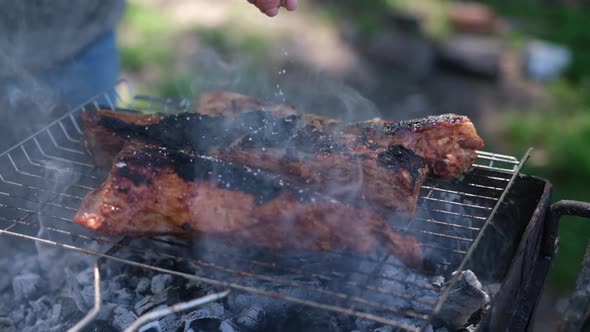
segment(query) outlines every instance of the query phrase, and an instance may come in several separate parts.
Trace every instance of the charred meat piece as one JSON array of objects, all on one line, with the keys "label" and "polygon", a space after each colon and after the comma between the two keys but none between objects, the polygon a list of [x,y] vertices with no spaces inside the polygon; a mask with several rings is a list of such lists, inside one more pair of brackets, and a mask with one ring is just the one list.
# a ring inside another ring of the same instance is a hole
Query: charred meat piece
[{"label": "charred meat piece", "polygon": [[293,106],[282,104],[275,104],[264,102],[248,96],[232,92],[210,92],[203,93],[197,101],[194,106],[195,113],[211,116],[217,116],[234,117],[244,113],[255,111],[260,111],[269,112],[274,118],[281,118],[299,115],[297,111]]},{"label": "charred meat piece", "polygon": [[174,149],[188,149],[196,153],[210,155],[222,160],[264,170],[281,176],[290,181],[346,201],[356,201],[365,199],[375,207],[396,212],[400,217],[411,218],[415,213],[420,188],[426,177],[427,168],[423,158],[400,146],[393,146],[387,149],[371,149],[365,146],[347,144],[345,135],[330,134],[318,127],[322,124],[309,124],[299,128],[301,124],[295,116],[277,119],[267,112],[246,112],[230,117],[204,115],[187,113],[176,115],[161,116],[159,120],[147,125],[137,125],[113,116],[107,111],[99,111],[98,127],[105,128],[125,139],[139,139],[145,142],[159,144]]},{"label": "charred meat piece", "polygon": [[421,186],[426,178],[427,167],[424,159],[400,145],[393,145],[386,149],[372,149],[365,146],[351,146],[344,141],[342,136],[328,134],[311,126],[295,130],[295,134],[285,140],[274,139],[263,132],[245,136],[241,141],[228,148],[213,152],[211,154],[222,160],[264,170],[281,176],[294,183],[304,185],[314,190],[345,201],[358,201],[363,199],[370,203],[372,207],[395,212],[402,218],[408,219],[414,216]]},{"label": "charred meat piece", "polygon": [[135,236],[172,235],[182,236],[201,235],[214,236],[245,244],[280,249],[297,249],[314,251],[339,250],[367,253],[383,248],[400,257],[407,265],[416,267],[421,265],[421,250],[414,237],[399,235],[378,215],[370,209],[353,207],[291,186],[286,183],[245,167],[224,163],[209,157],[203,157],[137,141],[128,143],[116,157],[107,179],[100,187],[89,193],[73,220],[99,234]]},{"label": "charred meat piece", "polygon": [[232,117],[203,115],[195,113],[185,113],[170,115],[157,114],[149,115],[121,110],[86,110],[81,113],[82,124],[84,129],[82,143],[83,147],[94,160],[95,165],[102,168],[109,168],[115,156],[129,139],[141,139],[147,142],[160,143],[173,148],[181,148],[190,147],[200,153],[206,153],[212,149],[230,146],[235,140],[251,132],[269,131],[268,136],[280,138],[281,135],[290,135],[299,120],[295,114],[284,117],[275,117],[272,113],[264,111],[252,111],[237,113]]},{"label": "charred meat piece", "polygon": [[[158,114],[149,115],[134,111],[121,109],[113,110],[106,108],[99,110],[85,110],[81,112],[81,118],[84,129],[82,143],[84,148],[94,160],[95,165],[102,168],[110,168],[113,158],[123,147],[127,139],[135,137],[154,138],[163,138],[164,132],[141,133],[141,128],[163,122],[163,126],[168,126],[170,130],[181,127],[185,130],[197,130],[203,127],[214,128],[218,136],[227,135],[228,139],[234,139],[248,131],[259,130],[263,127],[269,127],[269,123],[282,120],[294,126],[300,118],[297,111],[293,106],[263,102],[245,95],[231,92],[209,92],[201,95],[194,108],[195,112],[182,114],[183,118],[170,119],[171,115]],[[315,116],[306,116],[306,120],[317,124],[325,122],[333,123],[331,119]],[[114,132],[113,128],[122,128],[128,125],[135,127]],[[224,132],[217,131],[224,128]]]},{"label": "charred meat piece", "polygon": [[484,146],[483,140],[479,137],[473,124],[468,117],[452,114],[439,115],[418,119],[398,122],[380,121],[371,121],[348,125],[343,128],[343,133],[364,144],[385,147],[392,145],[401,145],[408,149],[425,158],[432,173],[438,176],[449,178],[455,177],[470,167],[477,157],[476,151]]},{"label": "charred meat piece", "polygon": [[102,124],[106,118],[125,123],[132,123],[141,126],[151,125],[160,122],[164,116],[156,115],[146,115],[135,112],[128,112],[116,111],[104,109],[99,111],[90,111],[86,110],[81,112],[81,118],[83,127],[82,146],[87,153],[91,156],[96,166],[102,168],[110,168],[113,160],[117,153],[121,151],[126,142],[126,138],[111,129],[111,128]]}]

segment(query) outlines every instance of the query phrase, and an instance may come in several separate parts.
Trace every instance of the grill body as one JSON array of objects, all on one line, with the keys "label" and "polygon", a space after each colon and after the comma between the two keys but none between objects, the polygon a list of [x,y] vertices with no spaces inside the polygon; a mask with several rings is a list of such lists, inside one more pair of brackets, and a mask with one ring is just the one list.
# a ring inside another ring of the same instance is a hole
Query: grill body
[{"label": "grill body", "polygon": [[[533,326],[534,310],[540,299],[545,281],[549,273],[553,255],[545,255],[544,240],[548,235],[547,231],[551,224],[557,222],[549,217],[552,189],[551,182],[541,178],[521,175],[517,178],[511,191],[492,222],[494,226],[489,228],[490,233],[484,236],[485,241],[479,247],[470,264],[484,279],[486,275],[485,269],[490,269],[490,265],[482,257],[497,255],[498,265],[494,270],[496,274],[494,280],[501,280],[501,287],[493,302],[489,311],[484,315],[479,331],[526,331],[531,330]],[[508,246],[497,246],[498,241]]]}]

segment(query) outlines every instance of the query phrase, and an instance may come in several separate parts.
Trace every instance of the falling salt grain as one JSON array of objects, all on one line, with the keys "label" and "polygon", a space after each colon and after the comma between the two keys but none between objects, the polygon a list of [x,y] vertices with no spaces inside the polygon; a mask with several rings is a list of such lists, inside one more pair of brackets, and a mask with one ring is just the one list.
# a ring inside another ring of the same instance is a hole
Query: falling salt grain
[{"label": "falling salt grain", "polygon": [[116,166],[119,168],[122,168],[127,166],[126,163],[122,162],[118,162],[117,164],[116,162]]}]

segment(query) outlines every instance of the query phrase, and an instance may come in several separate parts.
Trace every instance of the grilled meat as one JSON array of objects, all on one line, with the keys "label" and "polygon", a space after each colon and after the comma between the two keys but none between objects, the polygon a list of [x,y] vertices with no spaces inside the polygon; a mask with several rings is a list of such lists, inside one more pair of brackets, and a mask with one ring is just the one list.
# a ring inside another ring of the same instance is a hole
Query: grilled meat
[{"label": "grilled meat", "polygon": [[81,118],[83,127],[82,146],[87,153],[91,156],[96,166],[102,168],[109,169],[116,154],[120,152],[126,142],[126,137],[119,134],[107,126],[103,125],[104,119],[110,119],[125,123],[132,123],[139,126],[151,125],[160,122],[164,117],[160,115],[146,115],[135,112],[128,112],[114,111],[105,109],[98,111],[85,111],[81,112]]},{"label": "grilled meat", "polygon": [[[268,125],[268,122],[283,119],[299,119],[298,113],[294,107],[287,105],[266,103],[241,94],[229,92],[212,92],[203,93],[195,105],[194,114],[182,114],[188,118],[184,128],[200,129],[196,122],[210,131],[218,132],[218,136],[225,135],[232,140],[248,131],[257,130]],[[139,128],[164,122],[162,127],[170,125],[169,115],[158,114],[152,115],[143,114],[135,111],[120,109],[114,110],[106,109],[97,110],[86,110],[81,113],[82,124],[84,128],[82,140],[83,148],[89,153],[97,167],[109,169],[115,156],[123,147],[128,138],[141,136],[140,130],[136,130],[126,135],[113,131],[113,127],[122,128],[128,125],[134,125]],[[317,117],[307,116],[308,121],[318,122],[325,120]],[[179,123],[172,124],[178,129]],[[199,118],[199,114],[205,116]],[[223,128],[223,132],[217,131]]]},{"label": "grilled meat", "polygon": [[348,125],[341,129],[343,133],[360,142],[384,148],[393,145],[401,145],[421,156],[427,160],[431,172],[438,176],[449,178],[455,177],[470,167],[477,157],[476,151],[484,146],[483,140],[479,137],[473,124],[467,117],[453,114],[438,115],[419,119],[398,122],[382,121],[371,121]]},{"label": "grilled meat", "polygon": [[236,93],[230,92],[210,92],[208,93],[203,93],[197,101],[194,108],[195,113],[211,116],[217,116],[234,117],[239,116],[243,113],[260,111],[269,112],[274,118],[281,118],[298,115],[297,110],[293,106],[281,104],[274,104],[260,101],[251,97]]},{"label": "grilled meat", "polygon": [[[483,148],[484,144],[483,140],[479,137],[473,124],[468,117],[452,114],[448,114],[398,122],[386,121],[372,121],[343,125],[337,120],[312,114],[305,114],[302,119],[304,125],[328,132],[332,135],[337,135],[341,132],[348,136],[345,140],[370,146],[374,149],[385,149],[392,145],[401,145],[413,151],[427,160],[431,174],[448,178],[455,177],[470,167],[477,157],[476,150]],[[221,92],[206,94],[199,99],[199,113],[227,116],[234,116],[241,112],[246,112],[250,109],[243,104],[265,105],[248,97],[238,94]],[[271,112],[274,116],[297,115],[295,109],[290,106],[277,104],[270,105],[266,103],[266,109],[262,107],[256,108],[264,111]],[[214,107],[214,112],[209,111]]]},{"label": "grilled meat", "polygon": [[278,249],[327,250],[341,250],[365,253],[384,248],[398,256],[409,266],[421,265],[421,250],[415,239],[398,234],[378,215],[366,208],[357,208],[320,196],[305,191],[246,167],[228,164],[209,157],[198,156],[158,145],[132,141],[117,155],[106,181],[87,196],[73,220],[99,234],[137,236],[169,234],[183,236],[195,234],[221,237],[235,242]]},{"label": "grilled meat", "polygon": [[427,168],[423,158],[400,146],[392,146],[386,149],[373,149],[363,145],[346,143],[346,135],[330,134],[316,127],[326,124],[319,118],[300,128],[300,118],[293,116],[278,119],[268,112],[260,111],[244,112],[227,117],[185,113],[177,115],[159,116],[159,120],[147,125],[130,123],[112,115],[110,111],[98,111],[98,127],[107,128],[124,139],[132,138],[163,145],[169,148],[185,149],[212,156],[222,160],[260,169],[280,175],[288,180],[343,200],[354,201],[364,198],[375,206],[398,213],[400,217],[409,218],[415,214],[420,187],[425,179]]},{"label": "grilled meat", "polygon": [[284,140],[271,137],[265,132],[254,133],[241,138],[240,142],[235,142],[232,147],[210,152],[216,157],[223,160],[265,170],[286,178],[295,183],[305,185],[314,190],[345,201],[354,201],[364,197],[373,207],[395,212],[402,218],[412,218],[416,210],[420,187],[426,178],[427,167],[424,159],[400,145],[391,146],[386,149],[374,149],[364,146],[347,144],[341,135],[330,135],[311,126],[306,126],[297,130]]},{"label": "grilled meat", "polygon": [[127,140],[136,138],[151,142],[156,142],[177,148],[190,147],[201,153],[205,153],[210,150],[219,147],[226,147],[239,138],[250,132],[271,131],[277,137],[290,134],[298,122],[298,116],[285,113],[285,117],[281,117],[276,113],[265,111],[250,111],[238,112],[231,116],[204,115],[196,113],[186,113],[170,115],[157,114],[149,115],[123,110],[103,110],[86,110],[81,113],[81,119],[84,128],[82,142],[83,147],[93,159],[94,163],[99,167],[108,169],[117,153],[121,150]]}]

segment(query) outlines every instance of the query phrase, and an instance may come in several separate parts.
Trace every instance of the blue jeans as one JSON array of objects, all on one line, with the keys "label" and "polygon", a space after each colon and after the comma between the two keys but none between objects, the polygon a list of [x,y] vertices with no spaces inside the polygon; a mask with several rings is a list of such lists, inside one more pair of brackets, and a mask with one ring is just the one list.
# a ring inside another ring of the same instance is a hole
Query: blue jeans
[{"label": "blue jeans", "polygon": [[[112,87],[118,79],[119,59],[114,32],[109,32],[96,40],[78,55],[75,59],[59,65],[46,72],[33,74],[21,71],[22,75],[12,80],[0,82],[0,152],[43,127],[73,107],[78,106]],[[65,107],[64,102],[70,107]]]},{"label": "blue jeans", "polygon": [[42,79],[61,97],[65,99],[71,107],[78,106],[96,95],[104,92],[113,86],[117,82],[119,71],[119,57],[116,42],[116,36],[114,31],[102,36],[95,41],[82,52],[78,57],[47,72]]}]

